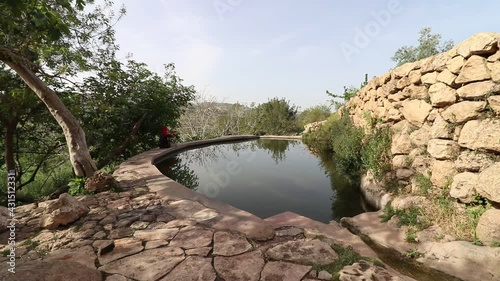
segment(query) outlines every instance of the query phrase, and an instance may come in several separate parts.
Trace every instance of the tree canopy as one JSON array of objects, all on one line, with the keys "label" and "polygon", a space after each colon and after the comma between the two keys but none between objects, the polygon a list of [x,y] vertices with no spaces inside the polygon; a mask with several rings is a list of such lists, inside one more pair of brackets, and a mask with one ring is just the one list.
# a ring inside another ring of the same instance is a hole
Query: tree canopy
[{"label": "tree canopy", "polygon": [[418,46],[404,46],[399,48],[391,59],[396,62],[398,66],[409,62],[413,62],[438,54],[450,50],[454,45],[453,40],[448,40],[441,43],[442,36],[439,34],[433,34],[431,27],[425,27],[419,31]]}]

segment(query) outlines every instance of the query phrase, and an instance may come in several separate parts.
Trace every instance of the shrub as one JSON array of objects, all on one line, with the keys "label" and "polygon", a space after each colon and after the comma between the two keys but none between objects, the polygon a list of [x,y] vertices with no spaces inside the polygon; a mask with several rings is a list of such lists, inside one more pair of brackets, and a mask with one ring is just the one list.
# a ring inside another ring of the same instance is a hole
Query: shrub
[{"label": "shrub", "polygon": [[78,196],[76,195],[86,194],[87,192],[85,189],[85,182],[86,178],[80,177],[76,177],[71,180],[68,185],[69,187],[69,189],[68,194],[72,196]]}]

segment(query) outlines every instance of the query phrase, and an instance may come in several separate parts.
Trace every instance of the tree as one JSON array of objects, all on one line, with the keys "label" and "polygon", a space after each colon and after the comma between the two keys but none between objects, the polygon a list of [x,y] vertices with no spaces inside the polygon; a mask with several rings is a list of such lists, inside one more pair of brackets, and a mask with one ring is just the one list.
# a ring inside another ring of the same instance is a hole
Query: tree
[{"label": "tree", "polygon": [[301,126],[305,126],[307,124],[314,123],[312,122],[322,121],[328,118],[331,114],[330,106],[326,105],[318,105],[305,109],[304,111],[300,113],[298,118]]},{"label": "tree", "polygon": [[[111,28],[111,16],[104,14],[105,8],[97,6],[94,11],[86,13],[84,9],[87,4],[93,3],[92,0],[27,0],[23,1],[0,1],[0,60],[10,67],[38,97],[46,106],[63,131],[68,148],[70,159],[74,172],[78,176],[92,176],[97,168],[91,157],[87,146],[85,134],[77,119],[61,100],[54,90],[47,85],[46,81],[52,79],[67,79],[79,72],[92,70],[92,64],[94,56],[93,50],[112,58],[117,48],[114,44],[113,32]],[[105,1],[104,7],[110,7],[111,1]]]},{"label": "tree", "polygon": [[[344,86],[344,92],[342,95],[338,95],[328,91],[327,89],[326,94],[332,98],[331,102],[336,108],[337,111],[343,104],[347,102],[357,94],[359,90],[366,86],[368,83],[368,74],[365,74],[364,81],[361,83],[359,87],[356,87],[352,85],[348,87]],[[344,100],[340,102],[334,99],[340,99]]]},{"label": "tree", "polygon": [[438,54],[450,50],[454,46],[454,42],[451,40],[441,42],[442,35],[438,34],[431,34],[432,30],[430,27],[426,27],[419,31],[418,46],[404,46],[400,48],[396,51],[394,55],[391,59],[396,62],[398,66],[409,62],[413,62]]},{"label": "tree", "polygon": [[297,107],[288,103],[290,102],[284,99],[274,98],[256,107],[256,124],[254,130],[255,133],[260,134],[268,134],[283,135],[293,133],[297,133],[302,130],[298,126],[296,121],[297,117]]}]

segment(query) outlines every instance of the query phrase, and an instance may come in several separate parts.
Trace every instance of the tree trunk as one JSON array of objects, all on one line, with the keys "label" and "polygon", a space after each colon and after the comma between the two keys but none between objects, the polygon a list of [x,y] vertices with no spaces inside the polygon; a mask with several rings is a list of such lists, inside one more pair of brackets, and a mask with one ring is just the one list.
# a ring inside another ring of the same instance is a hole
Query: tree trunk
[{"label": "tree trunk", "polygon": [[17,126],[17,120],[12,120],[4,124],[6,127],[6,131],[4,140],[5,150],[5,158],[7,169],[7,171],[14,170],[16,169],[15,163],[14,152],[14,136],[15,130]]},{"label": "tree trunk", "polygon": [[62,102],[54,91],[47,87],[45,83],[36,76],[34,72],[22,63],[15,62],[14,60],[0,56],[3,61],[19,75],[22,79],[36,94],[45,104],[62,129],[64,134],[69,151],[70,159],[75,175],[81,177],[90,177],[98,170],[90,155],[86,142],[85,134],[78,121],[69,110]]}]

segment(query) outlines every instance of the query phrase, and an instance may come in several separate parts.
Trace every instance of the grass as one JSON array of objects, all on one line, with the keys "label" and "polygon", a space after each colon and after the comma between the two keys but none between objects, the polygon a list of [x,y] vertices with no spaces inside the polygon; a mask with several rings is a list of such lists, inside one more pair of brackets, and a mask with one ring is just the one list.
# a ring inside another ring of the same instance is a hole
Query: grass
[{"label": "grass", "polygon": [[406,253],[406,256],[409,258],[413,259],[417,258],[421,256],[421,254],[418,250],[417,248],[413,248],[409,249]]},{"label": "grass", "polygon": [[420,191],[423,195],[428,195],[431,190],[432,190],[433,186],[432,182],[430,178],[420,173],[418,173],[415,178],[417,186],[419,187]]},{"label": "grass", "polygon": [[493,247],[500,247],[500,242],[499,241],[495,241],[491,243],[490,246]]},{"label": "grass", "polygon": [[342,268],[346,266],[351,265],[362,260],[370,262],[377,266],[386,267],[380,260],[372,258],[366,257],[361,256],[355,252],[351,246],[346,248],[336,245],[331,245],[332,249],[339,255],[339,259],[335,262],[327,265],[320,265],[316,264],[312,265],[312,269],[318,271],[326,271],[330,273],[335,276]]}]

